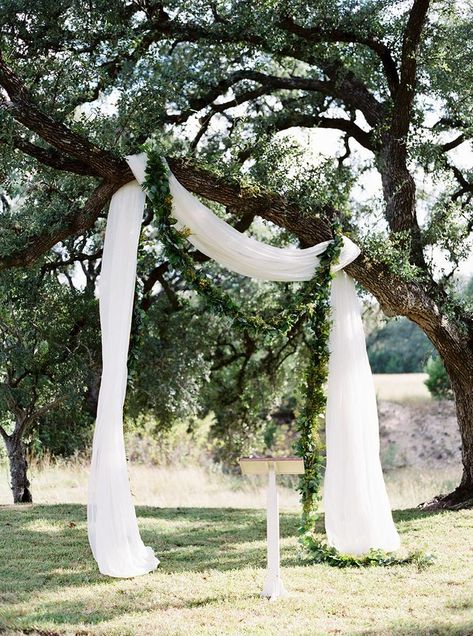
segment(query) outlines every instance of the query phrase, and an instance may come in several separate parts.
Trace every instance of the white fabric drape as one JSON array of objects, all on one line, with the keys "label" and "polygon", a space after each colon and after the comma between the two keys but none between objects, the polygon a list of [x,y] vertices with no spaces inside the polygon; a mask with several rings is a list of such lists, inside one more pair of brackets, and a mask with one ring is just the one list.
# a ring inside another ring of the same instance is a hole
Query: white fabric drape
[{"label": "white fabric drape", "polygon": [[338,272],[332,283],[332,324],[329,344],[330,352],[326,416],[326,470],[324,482],[324,496],[325,524],[328,542],[342,552],[361,554],[375,548],[393,551],[399,548],[400,540],[394,525],[384,482],[379,454],[379,428],[375,389],[367,354],[360,306],[353,279],[344,272]]},{"label": "white fabric drape", "polygon": [[[318,256],[324,252],[329,242],[324,242],[305,249],[273,247],[243,234],[218,217],[180,184],[171,172],[169,178],[170,191],[173,198],[173,215],[177,220],[176,228],[181,229],[185,227],[191,231],[188,240],[197,249],[223,266],[242,275],[262,280],[273,281],[303,281],[311,279],[318,264]],[[338,271],[354,260],[360,253],[359,248],[345,236],[338,264],[333,269]],[[141,154],[128,157],[128,163],[139,183],[144,183],[146,166],[146,154]]]},{"label": "white fabric drape", "polygon": [[[127,160],[137,180],[123,187],[113,196],[107,227],[100,285],[100,306],[103,340],[103,370],[89,490],[89,536],[93,552],[102,573],[114,576],[132,576],[151,571],[158,563],[150,548],[145,547],[140,538],[128,483],[122,428],[122,414],[126,385],[126,363],[136,269],[136,251],[145,198],[138,185],[144,182],[147,155],[134,155]],[[393,523],[379,460],[379,439],[375,392],[367,356],[359,305],[353,282],[341,269],[358,257],[359,249],[346,236],[332,287],[334,319],[331,331],[327,413],[327,466],[324,502],[328,542],[339,550],[359,554],[374,548],[393,550],[399,546],[399,539]],[[328,242],[305,249],[272,247],[240,233],[218,217],[191,194],[170,173],[169,180],[173,203],[173,215],[178,221],[177,226],[190,229],[189,241],[198,249],[227,268],[246,276],[273,281],[309,281]]]},{"label": "white fabric drape", "polygon": [[136,274],[137,250],[143,214],[145,195],[136,181],[125,185],[112,198],[108,217],[99,286],[103,368],[93,445],[92,462],[89,480],[88,515],[88,531],[91,548],[102,574],[118,577],[130,577],[146,573],[156,568],[159,562],[150,548],[144,546],[139,533],[128,477],[123,435],[123,409],[127,380],[127,360]]}]

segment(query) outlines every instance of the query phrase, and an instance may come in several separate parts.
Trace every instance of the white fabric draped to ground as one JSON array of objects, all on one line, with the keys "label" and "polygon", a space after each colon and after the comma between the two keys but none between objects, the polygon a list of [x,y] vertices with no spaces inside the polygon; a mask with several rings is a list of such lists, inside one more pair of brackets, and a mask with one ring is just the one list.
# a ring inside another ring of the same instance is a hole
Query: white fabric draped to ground
[{"label": "white fabric draped to ground", "polygon": [[[108,217],[100,282],[100,312],[102,335],[103,368],[89,484],[88,521],[89,538],[94,556],[103,574],[119,577],[135,576],[154,570],[159,562],[150,547],[145,547],[140,537],[128,479],[123,434],[123,404],[126,390],[127,358],[136,272],[137,249],[143,214],[145,197],[141,187],[146,171],[146,154],[130,156],[127,160],[137,180],[125,185],[113,196]],[[359,255],[359,249],[346,236],[331,289],[333,320],[330,338],[330,356],[326,420],[327,466],[324,484],[325,525],[329,544],[341,551],[361,554],[375,548],[393,551],[401,545],[394,525],[384,483],[379,455],[379,437],[375,390],[367,356],[359,303],[353,280],[342,270]],[[170,174],[170,188],[173,199],[173,215],[180,226],[190,229],[189,240],[196,248],[225,267],[240,274],[268,281],[301,281],[310,279],[318,263],[318,256],[328,247],[326,242],[306,249],[273,247],[242,234],[219,218],[188,191]]]}]

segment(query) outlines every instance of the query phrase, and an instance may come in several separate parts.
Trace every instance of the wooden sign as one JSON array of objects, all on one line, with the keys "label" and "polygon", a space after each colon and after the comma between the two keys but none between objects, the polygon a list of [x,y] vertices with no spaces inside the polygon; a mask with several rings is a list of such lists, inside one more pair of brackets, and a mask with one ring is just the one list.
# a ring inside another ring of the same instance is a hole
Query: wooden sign
[{"label": "wooden sign", "polygon": [[287,594],[280,575],[280,551],[279,528],[279,512],[278,495],[276,485],[276,475],[287,474],[304,474],[304,463],[301,457],[280,457],[266,456],[264,457],[241,457],[239,462],[243,475],[268,475],[267,498],[267,570],[262,595],[268,598],[272,601]]}]

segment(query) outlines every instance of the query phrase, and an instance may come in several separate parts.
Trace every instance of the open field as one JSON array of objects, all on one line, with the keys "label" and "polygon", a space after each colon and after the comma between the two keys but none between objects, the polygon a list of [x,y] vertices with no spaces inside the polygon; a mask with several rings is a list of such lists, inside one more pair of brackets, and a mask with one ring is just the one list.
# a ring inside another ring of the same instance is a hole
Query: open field
[{"label": "open field", "polygon": [[[265,485],[260,479],[226,475],[194,466],[173,468],[130,464],[129,470],[135,504],[157,507],[200,507],[265,508]],[[388,471],[385,476],[388,491],[393,508],[413,507],[441,492],[451,491],[458,483],[462,468],[457,464],[434,468],[403,468]],[[87,500],[87,485],[88,465],[84,462],[60,462],[32,467],[30,472],[34,502],[41,504],[71,503],[85,504]],[[299,511],[299,497],[294,489],[280,486],[280,508],[287,511]],[[9,504],[11,500],[7,466],[0,463],[0,504]]]},{"label": "open field", "polygon": [[378,400],[396,402],[404,404],[412,404],[431,401],[432,397],[424,383],[427,377],[427,373],[413,373],[409,374],[373,374],[376,391]]},{"label": "open field", "polygon": [[360,634],[382,636],[466,635],[473,631],[473,552],[471,540],[473,511],[434,514],[413,510],[396,512],[395,517],[405,549],[423,548],[433,551],[437,558],[433,565],[422,571],[413,566],[342,570],[324,565],[310,565],[300,556],[297,539],[298,514],[285,512],[281,517],[283,576],[290,595],[272,604],[259,597],[264,575],[265,555],[265,513],[254,509],[186,508],[138,507],[139,522],[145,542],[155,548],[162,564],[155,573],[129,580],[107,579],[98,573],[87,544],[85,510],[81,505],[36,505],[21,507],[0,507],[0,632],[7,635],[22,634],[55,636],[69,634],[115,636],[181,636],[272,635],[311,636],[334,634]]}]

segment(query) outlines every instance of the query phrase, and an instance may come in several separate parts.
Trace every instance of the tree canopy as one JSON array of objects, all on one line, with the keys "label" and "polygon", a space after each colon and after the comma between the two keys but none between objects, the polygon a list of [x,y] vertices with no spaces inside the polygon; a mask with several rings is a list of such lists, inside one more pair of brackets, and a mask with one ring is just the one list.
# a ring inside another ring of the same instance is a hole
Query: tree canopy
[{"label": "tree canopy", "polygon": [[[362,255],[346,270],[377,299],[387,315],[403,315],[420,325],[442,357],[452,382],[464,448],[463,491],[473,491],[473,422],[470,390],[473,379],[473,324],[470,306],[457,295],[455,271],[468,256],[471,244],[473,183],[471,166],[473,50],[471,2],[450,0],[395,2],[385,0],[301,1],[195,0],[92,2],[3,0],[0,20],[0,160],[2,216],[0,268],[55,264],[57,272],[69,276],[74,286],[78,266],[91,286],[95,285],[107,205],[112,194],[132,177],[124,158],[153,136],[182,185],[208,200],[240,229],[281,244],[309,245],[331,237],[331,219],[340,218],[345,231],[362,246]],[[180,295],[189,293],[176,272],[165,262],[147,218],[140,253],[139,309],[146,313],[165,298],[169,313],[178,307]],[[261,347],[240,343],[234,353],[229,343],[218,355],[241,360],[240,370],[261,358]],[[237,293],[255,287],[203,263],[210,275]],[[282,287],[257,290],[269,302],[280,303],[292,290]],[[158,333],[160,319],[154,311],[149,333]],[[304,343],[303,325],[295,340]]]}]

